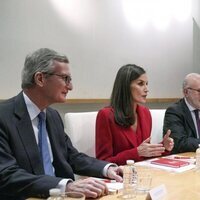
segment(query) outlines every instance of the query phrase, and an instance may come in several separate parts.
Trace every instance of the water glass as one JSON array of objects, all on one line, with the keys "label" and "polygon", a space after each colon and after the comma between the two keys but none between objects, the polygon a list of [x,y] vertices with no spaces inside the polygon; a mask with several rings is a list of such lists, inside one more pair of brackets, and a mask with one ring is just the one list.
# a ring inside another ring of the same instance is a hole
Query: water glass
[{"label": "water glass", "polygon": [[149,168],[138,168],[136,169],[137,175],[137,184],[136,182],[137,194],[138,192],[141,193],[139,192],[143,193],[147,193],[151,188],[152,178]]},{"label": "water glass", "polygon": [[63,200],[85,200],[85,195],[83,193],[77,192],[66,192],[63,196],[62,194]]}]

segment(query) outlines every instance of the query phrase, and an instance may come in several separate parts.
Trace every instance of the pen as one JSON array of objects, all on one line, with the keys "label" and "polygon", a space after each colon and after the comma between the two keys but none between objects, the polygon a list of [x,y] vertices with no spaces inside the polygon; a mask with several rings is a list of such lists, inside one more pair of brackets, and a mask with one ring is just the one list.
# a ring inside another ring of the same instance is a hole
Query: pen
[{"label": "pen", "polygon": [[175,156],[174,159],[194,159],[194,157],[184,156]]}]

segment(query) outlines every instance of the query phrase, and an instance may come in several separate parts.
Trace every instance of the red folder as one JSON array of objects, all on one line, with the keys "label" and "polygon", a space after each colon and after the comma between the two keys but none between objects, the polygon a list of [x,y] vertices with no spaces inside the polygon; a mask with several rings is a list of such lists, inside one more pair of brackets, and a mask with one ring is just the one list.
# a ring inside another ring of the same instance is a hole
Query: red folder
[{"label": "red folder", "polygon": [[190,163],[186,161],[179,160],[167,158],[159,158],[150,162],[153,164],[160,165],[168,167],[178,168],[189,165]]}]

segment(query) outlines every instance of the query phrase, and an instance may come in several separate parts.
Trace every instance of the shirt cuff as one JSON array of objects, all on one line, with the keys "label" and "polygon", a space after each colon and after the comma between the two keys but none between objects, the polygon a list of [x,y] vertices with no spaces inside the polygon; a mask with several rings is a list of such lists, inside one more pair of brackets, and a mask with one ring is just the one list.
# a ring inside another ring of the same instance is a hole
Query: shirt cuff
[{"label": "shirt cuff", "polygon": [[65,193],[66,187],[66,186],[68,183],[74,181],[71,179],[63,179],[58,183],[57,188],[59,188],[61,191],[61,193]]},{"label": "shirt cuff", "polygon": [[117,167],[117,165],[113,163],[111,163],[107,164],[103,169],[103,173],[102,171],[104,177],[109,177],[107,175],[108,169],[110,166]]}]

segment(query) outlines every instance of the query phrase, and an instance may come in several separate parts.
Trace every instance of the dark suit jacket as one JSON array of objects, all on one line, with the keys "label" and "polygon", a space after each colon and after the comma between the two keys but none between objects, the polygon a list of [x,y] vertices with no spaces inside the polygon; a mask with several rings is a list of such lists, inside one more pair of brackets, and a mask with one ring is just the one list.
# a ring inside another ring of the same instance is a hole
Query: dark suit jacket
[{"label": "dark suit jacket", "polygon": [[197,135],[195,127],[190,111],[187,106],[184,99],[182,99],[168,108],[167,109],[165,114],[163,132],[164,134],[169,129],[171,129],[171,136],[174,140],[175,145],[172,151],[172,153],[191,152],[195,152],[198,147],[199,142],[200,144],[200,139],[197,139],[196,135]]},{"label": "dark suit jacket", "polygon": [[47,128],[51,145],[53,156],[53,165],[55,169],[55,177],[44,175],[44,170],[40,158],[37,144],[31,122],[24,100],[22,93],[19,94],[19,95],[3,102],[0,105],[0,199],[5,200],[11,200],[9,199],[17,200],[29,197],[47,197],[49,189],[56,187],[59,181],[63,178],[69,178],[74,179],[73,173],[90,176],[97,176],[102,177],[102,171],[107,162],[102,161],[89,157],[82,153],[79,153],[73,146],[69,137],[65,134],[63,124],[58,112],[51,108],[47,108]]}]

